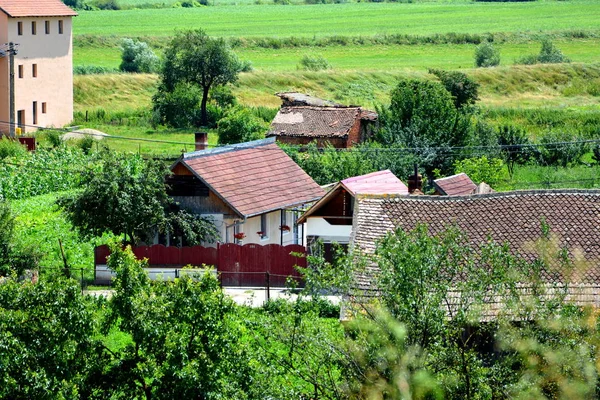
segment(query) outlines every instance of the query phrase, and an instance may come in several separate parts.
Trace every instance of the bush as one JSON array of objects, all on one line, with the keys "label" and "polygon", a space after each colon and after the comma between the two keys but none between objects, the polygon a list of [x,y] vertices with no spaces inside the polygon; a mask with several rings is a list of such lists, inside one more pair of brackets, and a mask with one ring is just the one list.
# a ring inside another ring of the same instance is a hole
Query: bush
[{"label": "bush", "polygon": [[77,65],[73,67],[73,75],[88,75],[105,74],[116,73],[120,71],[118,69],[100,66],[92,65]]},{"label": "bush", "polygon": [[317,71],[330,69],[332,68],[328,61],[323,57],[319,55],[313,56],[308,55],[304,55],[301,59],[297,69],[300,69],[310,71]]},{"label": "bush", "polygon": [[464,106],[474,104],[478,99],[478,90],[479,84],[465,74],[457,71],[447,71],[436,69],[429,69],[429,73],[430,73],[438,77],[446,89],[453,97],[456,108],[460,108]]},{"label": "bush", "polygon": [[121,57],[122,61],[119,67],[120,70],[125,72],[142,73],[152,73],[157,71],[159,64],[159,59],[149,46],[147,43],[128,38],[124,38],[121,47],[122,53]]},{"label": "bush", "polygon": [[120,10],[121,8],[119,4],[118,4],[116,0],[96,0],[93,4],[94,7],[101,10]]},{"label": "bush", "polygon": [[[538,160],[542,165],[567,167],[567,166],[579,163],[582,156],[588,152],[589,146],[587,143],[575,143],[584,139],[577,134],[566,132],[559,132],[553,131],[546,134],[539,142],[545,146],[539,147]],[[564,143],[566,142],[574,142],[572,143]]]},{"label": "bush", "polygon": [[527,55],[516,60],[514,64],[527,65],[531,65],[539,63],[543,64],[552,63],[568,63],[572,61],[569,58],[563,55],[561,51],[557,48],[554,45],[550,39],[547,38],[542,40],[541,45],[540,53],[537,55]]},{"label": "bush", "polygon": [[264,121],[253,115],[249,109],[245,108],[232,108],[218,123],[217,131],[219,136],[219,144],[230,144],[246,142],[263,138],[268,126]]},{"label": "bush", "polygon": [[477,184],[481,182],[484,182],[492,186],[500,182],[506,178],[506,172],[504,169],[504,163],[501,159],[495,158],[488,159],[485,155],[479,158],[471,158],[458,161],[454,164],[456,174],[465,173]]},{"label": "bush", "polygon": [[500,63],[500,57],[499,50],[495,48],[490,42],[485,42],[476,47],[475,54],[475,63],[476,67],[487,67],[498,66]]},{"label": "bush", "polygon": [[202,91],[198,86],[188,83],[179,83],[172,92],[164,91],[160,91],[153,97],[154,109],[154,123],[167,125],[176,128],[183,128],[200,126],[200,104],[202,97]]},{"label": "bush", "polygon": [[17,157],[24,156],[27,152],[26,148],[22,144],[17,141],[6,138],[0,136],[0,160],[9,157]]}]

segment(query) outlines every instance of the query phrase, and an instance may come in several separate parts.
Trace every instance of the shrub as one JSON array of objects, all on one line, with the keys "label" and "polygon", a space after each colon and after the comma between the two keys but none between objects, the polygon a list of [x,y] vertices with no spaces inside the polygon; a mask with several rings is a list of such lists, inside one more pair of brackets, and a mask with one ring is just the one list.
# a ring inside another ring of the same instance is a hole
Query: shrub
[{"label": "shrub", "polygon": [[159,59],[149,46],[147,43],[128,38],[124,38],[122,44],[122,53],[121,57],[122,61],[119,67],[120,70],[125,72],[144,73],[151,73],[157,71],[159,64]]},{"label": "shrub", "polygon": [[118,4],[116,0],[96,0],[93,4],[94,7],[101,10],[120,10],[121,8],[119,4]]},{"label": "shrub", "polygon": [[498,66],[500,63],[500,57],[499,50],[495,48],[490,42],[485,42],[476,47],[475,54],[475,65],[478,67],[487,67]]},{"label": "shrub", "polygon": [[447,71],[436,69],[429,69],[429,73],[430,73],[438,77],[446,89],[453,97],[456,108],[460,108],[464,106],[474,104],[478,99],[478,90],[479,84],[465,74],[457,71]]},{"label": "shrub", "polygon": [[73,75],[87,75],[104,74],[115,73],[119,72],[117,69],[100,66],[92,65],[77,65],[73,67]]},{"label": "shrub", "polygon": [[198,86],[188,83],[180,83],[176,85],[174,90],[170,92],[166,91],[160,91],[153,97],[154,109],[154,123],[162,123],[175,128],[184,128],[188,127],[199,126],[200,122],[200,104],[202,97],[202,91]]},{"label": "shrub", "polygon": [[589,145],[586,143],[579,143],[583,138],[577,134],[561,131],[562,132],[553,131],[546,134],[539,142],[544,145],[539,148],[538,159],[541,164],[552,166],[559,166],[566,167],[566,166],[579,163],[582,156],[588,151]]},{"label": "shrub", "polygon": [[27,151],[25,147],[17,141],[6,138],[0,137],[0,160],[9,157],[17,157],[25,155]]},{"label": "shrub", "polygon": [[456,174],[465,172],[475,183],[485,182],[492,186],[500,182],[506,178],[506,172],[504,168],[504,163],[501,159],[493,158],[488,159],[487,155],[477,158],[471,158],[458,161],[454,164]]},{"label": "shrub", "polygon": [[312,56],[308,55],[304,55],[301,59],[297,69],[300,69],[310,71],[318,71],[322,70],[331,69],[331,66],[327,60],[323,57],[319,55]]},{"label": "shrub", "polygon": [[246,142],[263,138],[268,126],[264,121],[253,115],[249,108],[232,108],[218,123],[217,129],[219,137],[219,144],[229,144]]},{"label": "shrub", "polygon": [[291,4],[290,0],[273,0],[273,3],[277,5],[287,5]]},{"label": "shrub", "polygon": [[527,55],[520,58],[515,61],[515,64],[526,65],[531,65],[539,63],[543,64],[550,63],[568,63],[572,61],[569,58],[563,55],[559,49],[555,47],[551,40],[547,38],[542,40],[541,45],[540,53],[537,55]]}]

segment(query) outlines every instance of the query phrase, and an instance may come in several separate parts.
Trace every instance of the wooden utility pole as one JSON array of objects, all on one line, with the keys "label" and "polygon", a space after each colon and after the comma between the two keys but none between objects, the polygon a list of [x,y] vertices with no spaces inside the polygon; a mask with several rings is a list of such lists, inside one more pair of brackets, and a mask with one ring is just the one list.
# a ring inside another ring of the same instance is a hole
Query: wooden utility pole
[{"label": "wooden utility pole", "polygon": [[17,53],[16,46],[12,41],[8,45],[9,60],[10,78],[10,86],[9,90],[10,92],[9,96],[10,108],[10,119],[9,134],[11,138],[15,138],[15,92],[14,85],[15,87],[14,61],[14,57]]}]

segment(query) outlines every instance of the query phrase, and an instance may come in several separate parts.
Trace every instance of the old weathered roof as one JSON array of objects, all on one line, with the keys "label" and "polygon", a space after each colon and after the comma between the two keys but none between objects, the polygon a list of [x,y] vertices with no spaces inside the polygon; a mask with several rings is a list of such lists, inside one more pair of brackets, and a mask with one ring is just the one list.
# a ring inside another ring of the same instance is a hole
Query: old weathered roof
[{"label": "old weathered roof", "polygon": [[324,190],[309,176],[282,150],[277,146],[273,138],[188,153],[184,154],[172,167],[180,163],[185,166],[227,204],[242,217],[248,217],[317,200],[324,194]]},{"label": "old weathered roof", "polygon": [[77,16],[76,12],[67,6],[60,0],[0,0],[0,10],[1,10],[10,17],[40,17],[63,16]]},{"label": "old weathered roof", "polygon": [[401,181],[389,170],[383,170],[355,177],[350,177],[339,182],[330,190],[316,203],[297,220],[298,224],[306,223],[306,219],[333,198],[339,190],[345,190],[353,196],[357,194],[389,194],[408,195],[408,187]]},{"label": "old weathered roof", "polygon": [[535,252],[531,246],[542,236],[541,219],[545,220],[549,227],[551,236],[556,238],[558,246],[566,248],[573,254],[579,253],[594,266],[581,279],[586,282],[600,282],[600,190],[541,190],[537,191],[519,191],[467,196],[446,197],[440,196],[357,196],[354,214],[351,245],[367,253],[374,253],[376,242],[386,234],[398,227],[408,231],[413,229],[420,223],[428,224],[430,234],[437,234],[454,225],[464,233],[475,247],[491,239],[498,243],[508,243],[513,250],[527,258],[534,258]]},{"label": "old weathered roof", "polygon": [[466,195],[473,194],[477,188],[477,185],[472,181],[468,175],[464,173],[459,174],[434,180],[434,186],[439,190],[442,195],[455,196]]},{"label": "old weathered roof", "polygon": [[267,136],[284,136],[301,137],[324,138],[346,138],[350,130],[360,116],[361,111],[360,108],[317,107],[307,106],[300,106],[298,107],[282,107],[277,114],[272,122]]}]

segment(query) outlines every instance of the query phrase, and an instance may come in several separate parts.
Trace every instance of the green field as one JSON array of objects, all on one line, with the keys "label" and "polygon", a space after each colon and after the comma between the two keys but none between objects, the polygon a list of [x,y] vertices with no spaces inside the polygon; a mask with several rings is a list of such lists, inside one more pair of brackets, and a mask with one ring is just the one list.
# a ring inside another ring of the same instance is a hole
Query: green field
[{"label": "green field", "polygon": [[299,36],[304,37],[342,35],[379,35],[400,33],[414,35],[424,35],[450,32],[473,33],[498,32],[522,32],[576,30],[597,30],[600,8],[597,1],[585,0],[575,0],[560,2],[492,3],[474,3],[470,2],[401,4],[397,3],[357,3],[314,5],[296,5],[286,6],[264,5],[248,7],[234,6],[192,8],[150,9],[116,11],[81,11],[79,17],[74,19],[74,35],[159,36],[171,36],[176,29],[202,28],[211,35],[226,37],[280,37]]}]

